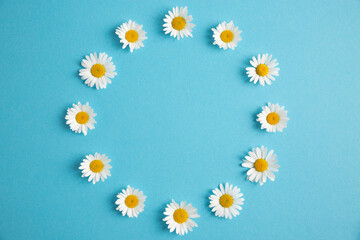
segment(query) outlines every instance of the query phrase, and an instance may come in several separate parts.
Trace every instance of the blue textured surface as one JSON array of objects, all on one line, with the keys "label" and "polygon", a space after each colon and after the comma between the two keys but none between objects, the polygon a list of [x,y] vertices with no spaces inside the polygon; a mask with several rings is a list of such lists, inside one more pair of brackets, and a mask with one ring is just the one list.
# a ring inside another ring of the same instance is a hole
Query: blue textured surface
[{"label": "blue textured surface", "polygon": [[[183,239],[360,239],[359,183],[360,153],[359,109],[360,75],[360,1],[314,0],[288,1],[283,0],[231,1],[114,1],[0,1],[0,69],[1,83],[0,94],[1,108],[0,125],[1,151],[0,240],[27,239],[174,239],[179,237],[169,233],[161,220],[165,205],[173,198],[178,201],[187,200],[197,207],[201,218],[197,219],[198,227]],[[239,166],[244,155],[252,148],[261,145],[274,149],[281,166],[275,182],[269,182],[261,187],[245,180],[244,169]],[[98,91],[86,86],[78,76],[81,60],[85,54],[104,51],[112,56],[118,75],[107,89]],[[239,186],[244,194],[245,204],[241,215],[231,221],[215,217],[207,207],[210,190],[227,181]],[[269,52],[280,62],[280,75],[271,86],[262,87],[248,82],[244,69],[253,55]],[[178,41],[162,33],[162,19],[169,8],[180,4],[187,5],[196,25],[193,33],[194,37]],[[78,101],[88,101],[98,115],[96,128],[85,137],[70,131],[64,120],[66,109]],[[92,184],[83,179],[77,168],[84,156],[95,152],[106,153],[112,160],[112,176],[104,183]],[[284,133],[270,134],[260,130],[254,117],[268,101],[284,105],[289,112],[290,121]],[[144,191],[147,196],[145,211],[136,219],[123,218],[115,209],[116,194],[128,184]],[[123,50],[114,32],[117,26],[129,19],[144,25],[148,38],[144,43],[145,47],[130,54],[129,49]],[[212,45],[211,28],[224,20],[233,21],[242,31],[243,40],[234,51],[223,51]]]}]

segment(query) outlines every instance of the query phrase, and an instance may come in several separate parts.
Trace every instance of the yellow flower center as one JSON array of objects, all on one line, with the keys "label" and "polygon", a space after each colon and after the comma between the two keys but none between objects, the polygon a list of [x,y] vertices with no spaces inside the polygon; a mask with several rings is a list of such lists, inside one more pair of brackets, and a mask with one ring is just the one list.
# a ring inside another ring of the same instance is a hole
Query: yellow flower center
[{"label": "yellow flower center", "polygon": [[175,17],[172,21],[172,26],[174,29],[179,31],[185,28],[186,24],[186,22],[184,18],[182,17]]},{"label": "yellow flower center", "polygon": [[94,64],[91,69],[91,73],[94,77],[99,78],[105,75],[105,67],[101,64]]},{"label": "yellow flower center", "polygon": [[228,30],[224,30],[220,35],[221,40],[226,43],[228,43],[232,41],[234,37],[234,35],[232,31]]},{"label": "yellow flower center", "polygon": [[135,195],[130,195],[126,197],[125,201],[125,205],[129,208],[135,208],[138,204],[139,200],[137,196]]},{"label": "yellow flower center", "polygon": [[126,32],[125,37],[128,42],[133,43],[137,41],[139,36],[138,37],[138,33],[134,30],[130,30]]},{"label": "yellow flower center", "polygon": [[90,164],[90,170],[95,173],[97,173],[101,172],[104,166],[103,162],[99,160],[93,160]]},{"label": "yellow flower center", "polygon": [[89,115],[85,112],[80,112],[78,113],[77,113],[75,117],[76,121],[80,124],[86,124],[89,120]]},{"label": "yellow flower center", "polygon": [[267,122],[272,125],[276,125],[279,121],[280,120],[280,116],[276,113],[274,112],[272,112],[268,114],[266,118]]},{"label": "yellow flower center", "polygon": [[234,200],[232,196],[228,194],[225,194],[221,196],[219,200],[220,205],[225,208],[228,208],[232,206],[233,204],[233,200]]},{"label": "yellow flower center", "polygon": [[256,73],[260,76],[266,76],[268,74],[269,70],[268,66],[264,64],[259,64],[256,69]]},{"label": "yellow flower center", "polygon": [[186,222],[186,221],[188,218],[188,212],[187,214],[186,210],[182,209],[179,209],[175,210],[175,211],[173,215],[174,221],[180,224]]},{"label": "yellow flower center", "polygon": [[268,166],[268,165],[267,161],[261,158],[259,159],[257,159],[254,164],[255,169],[259,172],[263,172],[267,170]]}]

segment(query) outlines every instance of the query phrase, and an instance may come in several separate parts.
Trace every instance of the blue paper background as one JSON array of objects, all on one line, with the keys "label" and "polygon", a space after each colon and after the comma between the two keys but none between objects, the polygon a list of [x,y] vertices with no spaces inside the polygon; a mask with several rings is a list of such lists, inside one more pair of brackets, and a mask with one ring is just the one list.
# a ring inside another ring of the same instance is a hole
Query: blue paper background
[{"label": "blue paper background", "polygon": [[[360,159],[359,103],[360,79],[360,1],[314,0],[289,1],[281,0],[233,1],[118,1],[33,1],[0,1],[0,52],[1,150],[0,239],[180,239],[174,234],[170,234],[161,220],[165,205],[173,198],[178,201],[186,200],[196,206],[201,217],[197,221],[199,227],[181,239],[360,239],[359,177]],[[239,164],[250,148],[263,145],[274,149],[281,166],[275,180],[261,187],[245,180],[245,171]],[[113,59],[118,75],[107,89],[98,91],[85,85],[78,75],[81,60],[85,55],[95,51],[108,53]],[[246,197],[242,214],[231,221],[215,217],[208,208],[208,198],[211,189],[226,181],[239,186]],[[264,87],[249,83],[244,70],[252,56],[260,53],[269,53],[279,60],[280,75],[272,85]],[[162,20],[167,10],[176,5],[187,5],[196,25],[192,37],[178,41],[162,33]],[[96,128],[85,137],[70,131],[64,120],[67,108],[77,101],[88,101],[98,115]],[[112,175],[105,183],[89,184],[77,169],[84,156],[95,152],[106,153],[112,160]],[[284,133],[271,134],[261,130],[255,121],[256,115],[268,101],[284,105],[289,112],[290,121]],[[128,184],[144,191],[147,196],[145,211],[136,219],[123,218],[115,209],[116,194]],[[148,33],[145,47],[132,53],[122,49],[115,32],[116,27],[129,18],[141,24]],[[223,51],[212,45],[211,28],[224,20],[233,21],[242,31],[243,39],[235,50]]]}]

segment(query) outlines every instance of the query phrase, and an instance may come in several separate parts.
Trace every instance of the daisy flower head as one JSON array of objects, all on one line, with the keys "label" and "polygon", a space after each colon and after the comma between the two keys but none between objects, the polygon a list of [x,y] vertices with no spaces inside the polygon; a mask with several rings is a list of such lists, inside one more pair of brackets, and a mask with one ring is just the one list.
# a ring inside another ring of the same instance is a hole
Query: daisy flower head
[{"label": "daisy flower head", "polygon": [[143,192],[133,188],[128,185],[126,190],[124,189],[123,188],[122,192],[117,195],[117,199],[115,203],[115,204],[119,206],[115,209],[121,212],[124,217],[126,215],[131,218],[136,217],[137,218],[139,213],[140,213],[144,210],[146,197],[143,193]]},{"label": "daisy flower head", "polygon": [[116,33],[120,39],[120,43],[124,44],[123,45],[122,48],[125,49],[129,44],[130,51],[131,53],[135,49],[139,49],[140,47],[144,47],[143,41],[148,38],[144,35],[146,35],[146,32],[142,29],[143,25],[138,25],[135,21],[129,20],[130,21],[124,23],[119,27],[116,29]]},{"label": "daisy flower head", "polygon": [[243,205],[244,200],[245,199],[241,197],[244,195],[240,192],[240,188],[237,187],[232,185],[229,185],[229,183],[226,183],[224,188],[223,184],[220,184],[220,188],[215,188],[213,191],[214,194],[209,197],[210,201],[210,203],[209,207],[212,208],[212,211],[215,212],[215,216],[228,218],[231,219],[236,216],[239,215],[239,210],[242,210],[242,207],[239,205]]},{"label": "daisy flower head", "polygon": [[107,176],[111,176],[110,171],[111,167],[112,168],[109,164],[111,160],[104,154],[95,153],[94,155],[87,155],[85,160],[84,158],[79,168],[82,172],[82,177],[88,177],[88,182],[93,181],[93,185],[101,179],[104,183],[104,179],[107,179]]},{"label": "daisy flower head", "polygon": [[97,90],[106,88],[107,84],[112,82],[110,78],[114,78],[117,74],[115,71],[116,68],[112,61],[112,57],[108,57],[107,53],[100,53],[98,56],[96,52],[90,54],[90,56],[87,55],[82,61],[81,64],[84,68],[79,70],[79,74],[82,80],[85,80],[85,84],[92,88],[95,84]]},{"label": "daisy flower head", "polygon": [[73,104],[73,107],[67,109],[67,114],[65,117],[67,126],[68,125],[69,125],[71,130],[77,133],[83,133],[86,137],[88,129],[95,129],[94,125],[96,122],[93,118],[97,115],[90,106],[88,102],[84,105],[82,105],[79,101],[78,104]]},{"label": "daisy flower head", "polygon": [[255,120],[261,123],[261,129],[266,129],[267,132],[275,132],[277,131],[282,132],[284,128],[288,127],[287,126],[287,122],[289,119],[287,116],[287,111],[285,111],[284,106],[281,107],[278,103],[274,104],[268,103],[268,105],[261,108],[264,110],[256,116],[259,117]]},{"label": "daisy flower head", "polygon": [[248,154],[243,161],[242,166],[249,169],[247,172],[247,178],[252,182],[259,182],[261,186],[266,182],[267,178],[274,182],[275,176],[273,172],[278,172],[278,168],[281,167],[277,164],[276,154],[274,154],[272,149],[268,154],[267,149],[261,146],[261,148],[257,147],[252,149]]},{"label": "daisy flower head", "polygon": [[242,40],[241,35],[240,37],[241,30],[237,30],[239,28],[234,26],[233,21],[227,23],[224,21],[215,28],[212,28],[214,41],[213,45],[217,45],[225,50],[229,48],[233,50],[234,50],[237,45],[238,42]]},{"label": "daisy flower head", "polygon": [[257,60],[254,56],[251,61],[250,59],[250,65],[251,63],[252,67],[248,67],[246,68],[249,79],[250,77],[250,82],[254,82],[255,85],[258,81],[263,87],[265,84],[271,85],[271,81],[275,81],[274,75],[275,76],[279,76],[278,71],[281,69],[277,68],[274,68],[279,64],[276,59],[271,60],[272,56],[273,55],[264,54],[262,55],[258,54]]},{"label": "daisy flower head", "polygon": [[191,15],[187,16],[188,12],[187,7],[175,7],[172,11],[168,11],[169,15],[165,15],[163,27],[164,27],[165,34],[169,34],[169,32],[172,37],[179,39],[185,37],[183,36],[188,37],[188,36],[193,37],[191,31],[192,33],[192,28],[196,26],[191,22],[193,19]]},{"label": "daisy flower head", "polygon": [[186,204],[185,200],[181,202],[180,205],[173,200],[172,199],[172,203],[168,204],[165,210],[164,214],[166,217],[162,220],[166,222],[171,233],[175,230],[176,234],[183,235],[189,231],[187,230],[192,231],[192,227],[197,227],[197,224],[191,219],[195,218],[199,218],[200,217],[197,212],[197,209],[191,206],[191,204]]}]

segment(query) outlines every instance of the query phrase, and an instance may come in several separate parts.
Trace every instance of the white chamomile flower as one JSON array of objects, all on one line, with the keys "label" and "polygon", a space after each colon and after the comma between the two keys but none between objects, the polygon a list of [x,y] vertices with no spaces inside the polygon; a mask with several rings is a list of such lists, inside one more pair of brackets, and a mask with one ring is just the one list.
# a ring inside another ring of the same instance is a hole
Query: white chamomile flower
[{"label": "white chamomile flower", "polygon": [[278,168],[281,167],[275,162],[277,162],[276,158],[276,154],[273,154],[273,149],[267,154],[267,148],[261,146],[261,150],[259,147],[251,149],[248,154],[243,161],[242,166],[249,169],[247,172],[247,178],[252,182],[260,182],[260,186],[264,184],[268,178],[273,181],[275,180],[275,176],[273,172],[278,172]]},{"label": "white chamomile flower", "polygon": [[88,55],[82,60],[81,65],[85,68],[79,70],[79,74],[82,80],[85,80],[85,84],[92,88],[95,84],[97,90],[106,88],[108,82],[110,85],[111,81],[110,78],[114,78],[117,74],[115,71],[116,68],[112,61],[112,57],[108,57],[107,53],[100,53],[98,57],[96,53],[91,53],[89,57]]},{"label": "white chamomile flower", "polygon": [[238,30],[238,27],[234,27],[233,21],[232,21],[228,23],[224,22],[220,24],[215,28],[212,28],[214,41],[213,45],[217,45],[225,50],[229,48],[233,50],[234,50],[237,45],[238,42],[242,40],[240,33],[243,31]]},{"label": "white chamomile flower", "polygon": [[176,234],[183,235],[189,231],[187,230],[192,231],[192,227],[197,227],[197,224],[191,219],[195,218],[199,218],[200,217],[197,212],[197,209],[193,207],[189,204],[187,205],[185,201],[181,201],[180,205],[173,200],[172,199],[172,203],[168,204],[165,210],[164,215],[166,215],[166,217],[162,220],[166,222],[166,223],[171,232],[176,231]]},{"label": "white chamomile flower", "polygon": [[70,125],[70,129],[75,132],[78,133],[83,133],[86,137],[88,129],[94,129],[94,123],[96,123],[97,122],[93,118],[97,115],[90,106],[88,102],[84,105],[82,105],[79,101],[78,104],[73,104],[73,107],[67,109],[67,115],[65,116],[66,122],[66,124]]},{"label": "white chamomile flower", "polygon": [[280,107],[279,103],[274,104],[268,103],[268,105],[261,108],[264,110],[256,116],[259,117],[255,120],[261,123],[261,129],[266,129],[266,131],[270,132],[283,131],[283,129],[287,127],[287,122],[289,119],[287,116],[287,111],[285,111],[284,106]]},{"label": "white chamomile flower", "polygon": [[81,164],[79,168],[82,172],[82,177],[89,177],[88,179],[89,183],[91,180],[94,184],[100,180],[101,179],[104,183],[104,179],[107,179],[107,176],[111,176],[110,171],[112,167],[108,164],[111,160],[104,154],[95,153],[94,155],[87,155],[86,157]]},{"label": "white chamomile flower", "polygon": [[120,39],[120,42],[124,44],[123,45],[122,48],[125,49],[129,44],[130,51],[131,53],[135,49],[139,49],[140,47],[144,47],[143,41],[148,38],[145,36],[146,32],[142,29],[143,25],[140,25],[131,20],[130,19],[127,23],[123,23],[121,26],[116,29],[116,33]]},{"label": "white chamomile flower", "polygon": [[122,192],[117,195],[117,199],[115,203],[115,204],[119,206],[115,210],[121,211],[123,216],[127,215],[127,216],[131,218],[134,217],[138,217],[138,214],[142,212],[144,209],[146,197],[143,193],[143,192],[133,188],[128,185],[126,190],[124,189],[123,188]]},{"label": "white chamomile flower", "polygon": [[184,36],[188,37],[188,36],[192,37],[192,28],[196,26],[191,22],[193,19],[191,15],[187,16],[188,12],[187,7],[175,7],[172,11],[168,11],[169,15],[165,15],[163,27],[164,27],[165,34],[169,34],[169,32],[172,37],[179,39],[184,37]]},{"label": "white chamomile flower", "polygon": [[239,205],[243,205],[244,200],[245,199],[241,197],[244,195],[240,192],[240,188],[237,187],[232,185],[229,186],[229,183],[226,183],[224,188],[223,184],[220,184],[220,188],[217,188],[213,190],[214,194],[209,197],[210,201],[210,203],[209,207],[212,208],[212,211],[215,212],[215,216],[228,218],[232,219],[233,215],[235,217],[240,214],[238,210],[242,210],[242,207]]},{"label": "white chamomile flower", "polygon": [[277,68],[274,68],[279,64],[276,59],[271,60],[272,56],[273,55],[263,54],[261,57],[259,53],[257,60],[254,56],[250,62],[253,67],[248,67],[246,68],[247,72],[249,78],[250,76],[250,82],[254,81],[254,85],[255,84],[259,81],[259,82],[263,87],[265,84],[271,85],[271,80],[275,82],[275,78],[272,76],[279,76],[278,71],[281,69]]}]

